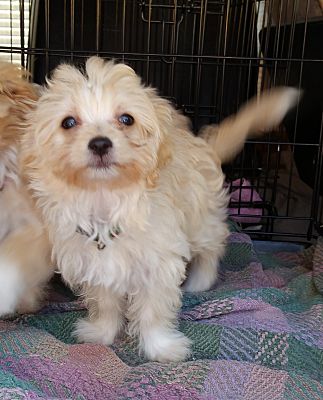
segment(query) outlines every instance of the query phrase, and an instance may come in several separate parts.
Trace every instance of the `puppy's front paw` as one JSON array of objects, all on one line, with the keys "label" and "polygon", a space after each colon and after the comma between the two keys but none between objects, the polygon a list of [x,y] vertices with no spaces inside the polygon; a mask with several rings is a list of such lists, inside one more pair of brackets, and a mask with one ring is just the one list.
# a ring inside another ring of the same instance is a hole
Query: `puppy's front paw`
[{"label": "puppy's front paw", "polygon": [[76,324],[76,328],[73,333],[77,338],[80,342],[97,343],[107,345],[111,345],[113,342],[118,330],[116,327],[109,323],[109,321],[102,319],[91,321],[87,319],[80,319]]},{"label": "puppy's front paw", "polygon": [[190,354],[190,349],[191,341],[182,333],[174,329],[173,330],[167,329],[156,329],[147,333],[142,336],[142,342],[141,347],[148,359],[153,361],[166,362],[177,362],[185,360]]},{"label": "puppy's front paw", "polygon": [[206,291],[210,289],[214,283],[214,281],[210,281],[207,276],[205,277],[199,277],[199,279],[195,279],[195,277],[190,276],[189,275],[187,279],[182,286],[182,290],[186,292],[197,292]]},{"label": "puppy's front paw", "polygon": [[212,257],[202,256],[195,257],[191,263],[188,269],[188,276],[186,280],[182,286],[182,290],[189,292],[195,292],[206,291],[210,289],[215,284],[218,274],[218,266],[219,260],[217,256],[213,255]]},{"label": "puppy's front paw", "polygon": [[[16,302],[14,301],[4,301],[4,302],[1,300],[0,311],[0,318],[1,318],[14,313],[16,308]],[[1,291],[0,293],[0,297],[3,298]]]}]

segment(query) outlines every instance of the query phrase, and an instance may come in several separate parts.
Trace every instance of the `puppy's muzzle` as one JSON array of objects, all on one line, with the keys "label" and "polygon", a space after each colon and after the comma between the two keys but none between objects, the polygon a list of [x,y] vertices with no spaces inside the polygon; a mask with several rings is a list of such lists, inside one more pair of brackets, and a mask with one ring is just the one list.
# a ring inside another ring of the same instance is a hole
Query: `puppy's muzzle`
[{"label": "puppy's muzzle", "polygon": [[95,155],[99,155],[101,157],[109,152],[109,151],[113,146],[113,144],[111,140],[107,137],[96,137],[92,139],[91,139],[89,143],[88,142],[88,147]]}]

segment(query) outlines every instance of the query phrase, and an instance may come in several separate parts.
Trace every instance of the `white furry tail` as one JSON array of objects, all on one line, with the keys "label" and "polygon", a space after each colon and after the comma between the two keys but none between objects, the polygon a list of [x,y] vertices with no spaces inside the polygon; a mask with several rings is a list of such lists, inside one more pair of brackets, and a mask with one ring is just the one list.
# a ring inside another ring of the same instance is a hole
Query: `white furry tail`
[{"label": "white furry tail", "polygon": [[212,147],[217,157],[223,163],[230,161],[242,148],[247,138],[253,135],[259,135],[279,125],[288,111],[298,103],[301,93],[298,89],[286,87],[272,89],[264,93],[258,98],[254,98],[241,108],[238,113],[225,119],[220,125],[209,125],[204,127],[200,130],[199,135],[205,138]]}]

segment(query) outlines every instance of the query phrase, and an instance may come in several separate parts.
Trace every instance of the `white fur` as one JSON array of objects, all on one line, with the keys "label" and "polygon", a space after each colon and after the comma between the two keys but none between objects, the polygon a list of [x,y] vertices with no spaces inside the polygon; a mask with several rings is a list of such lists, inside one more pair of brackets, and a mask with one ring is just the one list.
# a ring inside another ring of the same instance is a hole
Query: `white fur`
[{"label": "white fur", "polygon": [[296,105],[302,95],[301,91],[295,88],[284,88],[284,90],[281,94],[280,100],[276,102],[276,103],[271,111],[270,117],[272,122],[271,124],[271,128],[276,125],[278,125],[292,106]]},{"label": "white fur", "polygon": [[7,259],[3,257],[0,257],[0,316],[1,316],[13,313],[16,309],[17,305],[24,290],[24,283],[20,272],[16,265],[12,261]]},{"label": "white fur", "polygon": [[190,347],[191,341],[180,332],[174,329],[156,328],[154,327],[143,332],[142,338],[141,347],[149,359],[163,362],[174,361],[180,361],[187,358],[190,354]]},{"label": "white fur", "polygon": [[[73,287],[81,287],[89,308],[89,318],[79,321],[75,332],[80,340],[111,344],[123,325],[123,315],[127,316],[129,334],[138,336],[140,348],[149,359],[160,361],[178,361],[188,357],[190,341],[177,330],[177,313],[181,305],[181,285],[186,277],[186,264],[190,260],[192,275],[184,286],[191,291],[207,290],[215,283],[219,261],[224,252],[228,229],[226,222],[227,193],[223,186],[223,176],[220,164],[205,141],[192,135],[186,119],[174,110],[167,101],[157,96],[154,90],[142,86],[140,80],[130,68],[121,64],[105,63],[101,59],[94,57],[87,61],[85,75],[70,66],[59,66],[44,90],[35,110],[30,115],[24,143],[23,158],[25,165],[37,203],[42,212],[53,246],[53,254],[64,279]],[[93,157],[88,148],[89,141],[96,136],[109,137],[113,143],[109,156],[110,168],[94,169],[90,164]],[[130,127],[119,126],[118,116],[127,113],[134,116],[135,124]],[[75,116],[78,125],[68,131],[61,128],[62,120],[68,116]],[[109,233],[120,227],[120,235],[112,240]],[[107,246],[98,251],[96,237]],[[78,232],[80,227],[87,235]]]}]

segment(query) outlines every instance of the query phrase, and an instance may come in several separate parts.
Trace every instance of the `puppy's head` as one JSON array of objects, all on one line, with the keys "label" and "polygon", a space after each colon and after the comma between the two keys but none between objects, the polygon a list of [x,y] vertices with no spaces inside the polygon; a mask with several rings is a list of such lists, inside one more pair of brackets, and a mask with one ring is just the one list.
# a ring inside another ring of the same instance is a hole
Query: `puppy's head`
[{"label": "puppy's head", "polygon": [[123,188],[144,180],[153,184],[154,177],[160,165],[169,156],[166,150],[164,130],[171,122],[173,110],[167,102],[156,95],[153,89],[142,86],[139,78],[129,66],[107,62],[93,56],[87,62],[83,72],[69,65],[61,65],[55,70],[34,110],[30,116],[28,134],[30,140],[27,144],[31,152],[29,159],[38,169],[42,168],[67,184],[90,190],[105,186],[110,189]]},{"label": "puppy's head", "polygon": [[4,62],[0,62],[0,187],[2,186],[6,175],[16,169],[16,149],[20,136],[20,125],[24,118],[25,112],[30,108],[32,103],[37,99],[36,89],[27,81],[28,73],[18,66]]},{"label": "puppy's head", "polygon": [[37,98],[36,90],[34,88],[27,80],[28,72],[21,68],[13,64],[4,62],[0,62],[0,151],[5,149],[15,144],[19,135],[18,125],[24,117],[24,112]]}]

